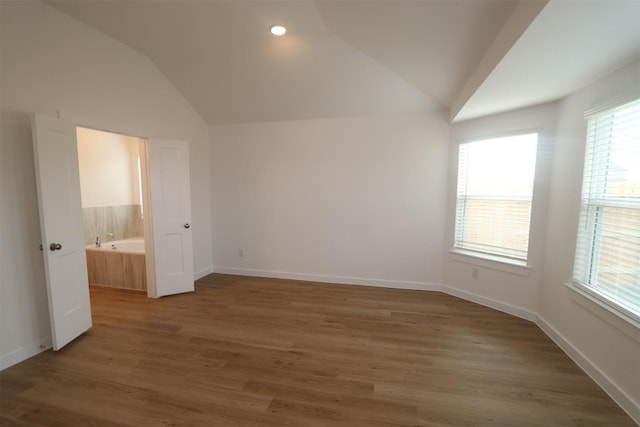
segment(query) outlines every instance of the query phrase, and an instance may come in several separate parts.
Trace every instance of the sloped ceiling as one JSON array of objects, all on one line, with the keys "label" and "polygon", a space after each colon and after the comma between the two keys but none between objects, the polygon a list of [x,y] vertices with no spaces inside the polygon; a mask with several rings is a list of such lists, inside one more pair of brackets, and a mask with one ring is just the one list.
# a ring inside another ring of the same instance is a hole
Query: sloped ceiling
[{"label": "sloped ceiling", "polygon": [[[533,30],[563,35],[568,28],[544,28],[546,21],[534,28],[536,17],[546,7],[547,1],[487,0],[303,0],[276,1],[270,0],[147,0],[45,0],[51,5],[148,56],[209,124],[252,122],[442,110],[449,112],[452,118],[471,118],[496,110],[495,99],[480,90],[497,67],[508,65],[506,59],[523,34]],[[277,39],[267,31],[275,23],[287,26],[288,34]],[[521,59],[515,56],[516,65],[501,71],[509,76],[528,74],[516,66]],[[525,52],[530,58],[539,52]],[[531,101],[519,97],[520,104]]]},{"label": "sloped ceiling", "polygon": [[625,1],[616,0],[612,1],[550,1],[535,18],[524,33],[519,37],[471,96],[452,106],[451,118],[458,121],[556,100],[584,87],[601,77],[640,58],[640,0]]}]

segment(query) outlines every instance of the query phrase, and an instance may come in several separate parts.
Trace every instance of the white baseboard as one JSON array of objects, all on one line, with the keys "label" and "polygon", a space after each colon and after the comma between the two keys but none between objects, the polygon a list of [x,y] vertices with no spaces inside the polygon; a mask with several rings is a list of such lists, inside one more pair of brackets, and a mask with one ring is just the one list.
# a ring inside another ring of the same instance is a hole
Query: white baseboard
[{"label": "white baseboard", "polygon": [[623,390],[594,364],[590,359],[579,350],[568,340],[542,317],[537,315],[536,323],[541,329],[548,336],[588,375],[637,423],[640,425],[640,404],[636,402]]},{"label": "white baseboard", "polygon": [[534,322],[536,321],[537,317],[536,313],[525,309],[508,304],[502,302],[448,286],[442,285],[441,289],[444,293],[497,310],[520,318]]},{"label": "white baseboard", "polygon": [[0,356],[0,371],[16,364],[47,350],[52,347],[52,340],[50,335],[42,338],[36,342],[33,342],[9,353],[5,355]]},{"label": "white baseboard", "polygon": [[194,281],[198,280],[214,272],[212,267],[208,267],[204,269],[199,271],[194,274]]},{"label": "white baseboard", "polygon": [[534,322],[537,319],[536,314],[530,311],[471,293],[437,283],[427,282],[398,281],[342,276],[316,275],[266,270],[245,269],[222,267],[214,267],[213,272],[217,273],[235,275],[285,279],[338,284],[382,287],[398,289],[433,291],[438,291],[503,312]]},{"label": "white baseboard", "polygon": [[436,291],[441,291],[441,284],[427,282],[397,281],[387,280],[341,276],[319,275],[274,271],[220,267],[214,267],[213,271],[217,273],[235,275],[274,278],[326,283],[352,285],[380,287],[413,290]]}]

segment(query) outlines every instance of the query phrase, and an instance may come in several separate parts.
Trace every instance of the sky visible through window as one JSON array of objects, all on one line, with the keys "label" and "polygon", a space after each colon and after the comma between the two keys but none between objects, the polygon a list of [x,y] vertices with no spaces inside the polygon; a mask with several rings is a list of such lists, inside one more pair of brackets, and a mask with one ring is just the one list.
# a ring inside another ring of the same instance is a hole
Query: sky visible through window
[{"label": "sky visible through window", "polygon": [[622,182],[627,183],[634,187],[630,196],[636,198],[640,198],[640,126],[627,126],[631,122],[640,120],[640,103],[637,103],[635,106],[625,111],[623,117],[614,117],[614,123],[611,141],[620,149],[610,151],[610,167],[608,171],[608,182]]},{"label": "sky visible through window", "polygon": [[532,134],[517,135],[484,140],[468,144],[467,194],[490,196],[508,195],[515,196],[530,196],[534,179],[536,158],[537,134]]}]

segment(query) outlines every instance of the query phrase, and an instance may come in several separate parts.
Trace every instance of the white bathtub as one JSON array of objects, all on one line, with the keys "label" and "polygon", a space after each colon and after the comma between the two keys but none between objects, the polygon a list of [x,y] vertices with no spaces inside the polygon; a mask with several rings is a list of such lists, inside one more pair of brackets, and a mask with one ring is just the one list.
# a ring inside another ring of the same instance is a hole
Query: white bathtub
[{"label": "white bathtub", "polygon": [[112,241],[108,241],[103,243],[101,248],[96,248],[94,244],[85,246],[87,250],[104,251],[114,251],[123,253],[144,254],[145,249],[144,244],[144,238],[132,238],[130,239],[116,240]]}]

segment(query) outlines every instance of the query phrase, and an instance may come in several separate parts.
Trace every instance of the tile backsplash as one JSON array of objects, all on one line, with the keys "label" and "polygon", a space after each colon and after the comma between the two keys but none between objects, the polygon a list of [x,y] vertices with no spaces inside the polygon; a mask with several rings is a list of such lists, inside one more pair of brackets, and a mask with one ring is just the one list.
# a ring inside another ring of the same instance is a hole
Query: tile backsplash
[{"label": "tile backsplash", "polygon": [[[85,245],[94,244],[98,233],[102,234],[103,241],[116,240],[144,236],[143,227],[143,221],[141,211],[141,205],[121,205],[117,206],[108,206],[83,208],[83,216]],[[107,236],[106,233],[112,233],[113,237]]]}]

